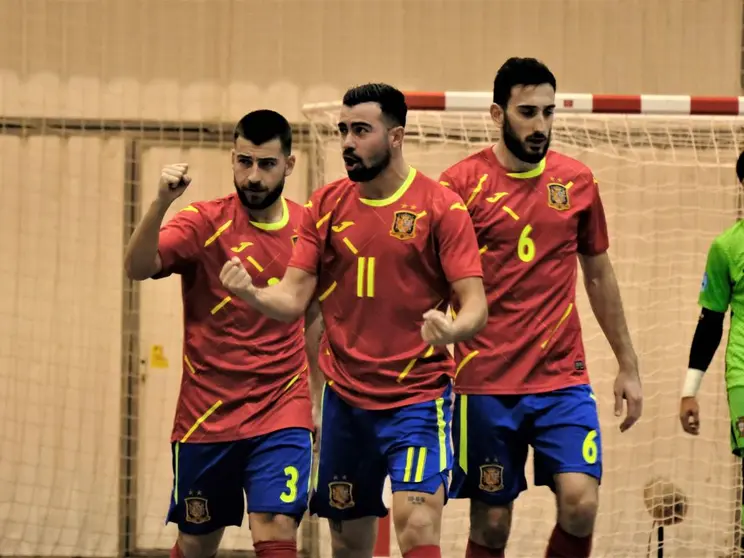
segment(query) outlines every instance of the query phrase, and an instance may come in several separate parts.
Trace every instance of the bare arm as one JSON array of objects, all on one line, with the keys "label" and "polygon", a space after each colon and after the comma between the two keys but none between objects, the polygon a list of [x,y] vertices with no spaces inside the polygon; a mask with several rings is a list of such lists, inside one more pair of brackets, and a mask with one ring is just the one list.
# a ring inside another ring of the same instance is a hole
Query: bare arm
[{"label": "bare arm", "polygon": [[239,258],[235,257],[225,263],[220,275],[220,280],[225,287],[238,297],[268,317],[282,322],[292,322],[300,318],[309,306],[317,284],[317,277],[295,267],[288,267],[284,276],[279,283],[263,288],[254,287],[250,276]]},{"label": "bare arm", "polygon": [[319,350],[320,341],[324,326],[320,310],[319,304],[316,300],[311,303],[307,310],[305,320],[305,334],[306,350],[308,358],[310,371],[309,379],[315,420],[319,420],[317,413],[321,402],[324,377],[318,366],[320,348]]},{"label": "bare arm", "polygon": [[452,343],[458,343],[470,339],[487,324],[488,312],[488,307],[482,280],[480,277],[469,277],[454,282],[452,286],[460,303],[460,308],[452,324]]},{"label": "bare arm", "polygon": [[157,198],[151,205],[140,222],[135,229],[126,247],[124,265],[128,278],[137,281],[141,281],[149,278],[162,270],[162,263],[158,252],[159,240],[159,232],[164,218],[170,204],[161,201]]},{"label": "bare arm", "polygon": [[637,369],[637,358],[628,329],[616,276],[608,254],[606,252],[593,256],[580,255],[579,259],[583,270],[585,286],[593,312],[621,367],[627,367]]}]

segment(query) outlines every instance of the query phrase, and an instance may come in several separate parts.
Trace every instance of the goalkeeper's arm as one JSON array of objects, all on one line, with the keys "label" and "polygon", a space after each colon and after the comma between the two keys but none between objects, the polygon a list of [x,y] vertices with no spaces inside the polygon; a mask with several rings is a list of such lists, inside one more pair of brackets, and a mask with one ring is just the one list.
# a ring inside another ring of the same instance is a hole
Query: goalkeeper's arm
[{"label": "goalkeeper's arm", "polygon": [[722,338],[724,317],[724,313],[703,308],[701,312],[691,345],[688,364],[688,368],[681,396],[686,397],[695,397],[699,389],[704,374],[707,370],[716,352]]}]

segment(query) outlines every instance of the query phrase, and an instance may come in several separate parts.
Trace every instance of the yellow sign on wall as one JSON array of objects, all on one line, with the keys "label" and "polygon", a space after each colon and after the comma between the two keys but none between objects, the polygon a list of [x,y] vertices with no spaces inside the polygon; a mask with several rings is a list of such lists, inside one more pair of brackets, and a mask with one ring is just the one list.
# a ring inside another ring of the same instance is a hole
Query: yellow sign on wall
[{"label": "yellow sign on wall", "polygon": [[151,347],[150,360],[150,368],[159,368],[163,369],[169,367],[168,359],[164,354],[164,349],[162,345],[154,345]]}]

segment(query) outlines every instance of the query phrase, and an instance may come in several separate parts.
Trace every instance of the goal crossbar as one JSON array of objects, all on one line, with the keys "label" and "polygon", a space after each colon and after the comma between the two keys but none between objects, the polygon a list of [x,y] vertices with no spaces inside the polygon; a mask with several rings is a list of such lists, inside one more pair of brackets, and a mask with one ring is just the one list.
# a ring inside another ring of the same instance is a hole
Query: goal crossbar
[{"label": "goal crossbar", "polygon": [[[744,114],[744,96],[725,96],[715,97],[680,95],[622,95],[571,93],[558,93],[556,97],[556,111],[561,113],[596,114],[618,114],[735,116]],[[464,92],[460,91],[428,92],[405,91],[408,110],[456,112],[478,112],[488,110],[492,102],[492,92]],[[339,101],[335,102],[311,103],[303,105],[303,111],[307,113],[328,110],[341,105]]]}]

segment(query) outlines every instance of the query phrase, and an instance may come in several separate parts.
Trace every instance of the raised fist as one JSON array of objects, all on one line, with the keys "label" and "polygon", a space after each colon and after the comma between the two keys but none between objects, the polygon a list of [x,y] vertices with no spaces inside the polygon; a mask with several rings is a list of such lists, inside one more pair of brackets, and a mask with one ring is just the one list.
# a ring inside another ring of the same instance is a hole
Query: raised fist
[{"label": "raised fist", "polygon": [[250,296],[253,286],[252,279],[239,257],[233,257],[224,264],[219,277],[221,282],[224,287],[237,296]]},{"label": "raised fist", "polygon": [[161,200],[170,204],[176,199],[182,195],[191,182],[191,177],[187,175],[188,169],[188,164],[184,163],[166,165],[161,172],[158,191],[158,196]]}]

